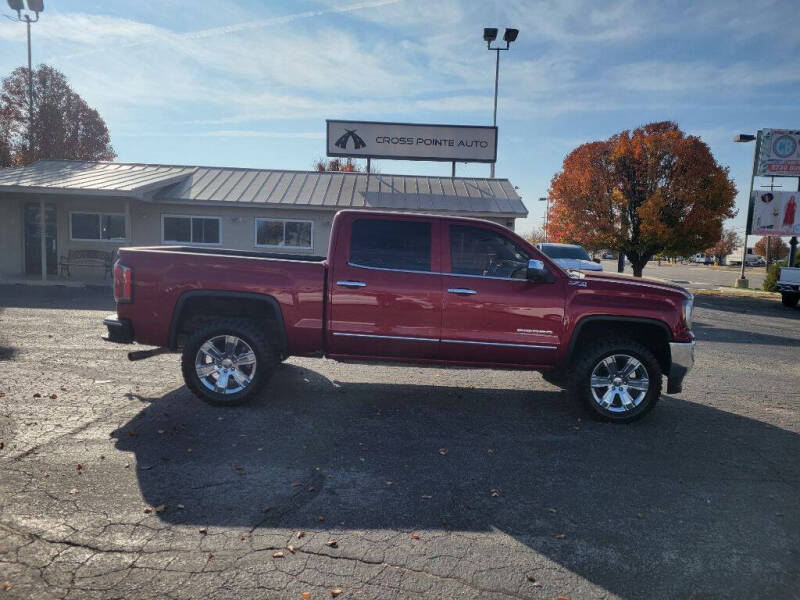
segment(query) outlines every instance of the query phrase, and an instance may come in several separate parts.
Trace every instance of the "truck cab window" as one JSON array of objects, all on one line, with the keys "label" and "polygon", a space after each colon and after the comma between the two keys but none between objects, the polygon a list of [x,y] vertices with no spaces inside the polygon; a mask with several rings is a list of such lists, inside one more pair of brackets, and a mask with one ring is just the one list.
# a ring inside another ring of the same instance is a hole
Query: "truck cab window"
[{"label": "truck cab window", "polygon": [[398,220],[368,219],[359,219],[353,222],[350,249],[350,263],[355,266],[416,271],[431,271],[431,240],[432,228],[430,222],[422,222]]},{"label": "truck cab window", "polygon": [[495,231],[478,227],[459,225],[450,225],[450,242],[451,272],[455,274],[490,277],[525,279],[528,261],[531,257],[528,253],[500,233]]}]

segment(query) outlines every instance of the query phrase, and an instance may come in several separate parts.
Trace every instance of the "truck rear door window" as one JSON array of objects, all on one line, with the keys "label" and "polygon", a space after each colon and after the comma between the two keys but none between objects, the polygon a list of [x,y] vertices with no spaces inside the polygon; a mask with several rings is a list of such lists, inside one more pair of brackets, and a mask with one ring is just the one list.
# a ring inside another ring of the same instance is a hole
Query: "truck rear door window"
[{"label": "truck rear door window", "polygon": [[429,272],[431,271],[431,244],[432,228],[430,222],[380,219],[359,219],[353,222],[350,249],[350,263],[355,266]]}]

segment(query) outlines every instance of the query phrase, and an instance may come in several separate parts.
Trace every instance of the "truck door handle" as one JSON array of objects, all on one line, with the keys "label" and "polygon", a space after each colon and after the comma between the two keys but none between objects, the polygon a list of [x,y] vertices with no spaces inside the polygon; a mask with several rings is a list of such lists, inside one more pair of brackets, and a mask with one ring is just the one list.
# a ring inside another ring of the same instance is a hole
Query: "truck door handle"
[{"label": "truck door handle", "polygon": [[366,283],[359,281],[341,280],[336,282],[338,286],[350,288],[361,288],[366,287]]},{"label": "truck door handle", "polygon": [[475,290],[464,288],[449,288],[446,292],[459,295],[474,295],[477,293]]}]

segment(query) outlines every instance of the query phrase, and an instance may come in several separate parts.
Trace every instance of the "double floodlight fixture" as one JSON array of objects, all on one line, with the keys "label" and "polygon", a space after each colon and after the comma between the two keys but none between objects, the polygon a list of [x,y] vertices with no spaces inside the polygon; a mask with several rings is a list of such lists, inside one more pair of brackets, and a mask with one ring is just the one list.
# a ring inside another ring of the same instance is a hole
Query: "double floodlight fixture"
[{"label": "double floodlight fixture", "polygon": [[[44,11],[44,0],[27,0],[27,10],[36,13],[38,19],[38,14]],[[7,4],[12,10],[16,11],[19,17],[21,17],[21,12],[26,9],[24,0],[7,0]]]},{"label": "double floodlight fixture", "polygon": [[508,49],[510,44],[516,40],[519,33],[519,29],[510,28],[506,28],[503,35],[503,40],[506,44],[505,48],[492,48],[491,45],[497,38],[498,34],[498,28],[484,28],[483,38],[487,43],[487,47],[493,50],[504,49]]},{"label": "double floodlight fixture", "polygon": [[747,134],[740,134],[742,133],[735,135],[733,139],[734,142],[750,142],[755,140],[756,136],[755,135]]}]

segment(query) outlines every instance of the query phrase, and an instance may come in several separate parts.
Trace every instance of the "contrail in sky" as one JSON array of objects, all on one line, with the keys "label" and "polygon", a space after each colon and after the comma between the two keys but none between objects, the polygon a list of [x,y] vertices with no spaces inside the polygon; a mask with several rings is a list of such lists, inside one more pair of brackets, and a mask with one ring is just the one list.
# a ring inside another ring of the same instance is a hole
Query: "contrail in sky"
[{"label": "contrail in sky", "polygon": [[[404,0],[374,0],[326,9],[311,10],[283,16],[251,21],[230,25],[183,33],[165,33],[165,35],[123,44],[116,44],[113,48],[131,48],[143,46],[158,40],[190,40],[201,39],[286,23],[332,14],[338,14],[352,12],[399,3]],[[62,61],[66,59],[83,56],[95,53],[103,49],[103,47],[94,47],[89,49],[65,55],[54,57],[50,60]]]}]

